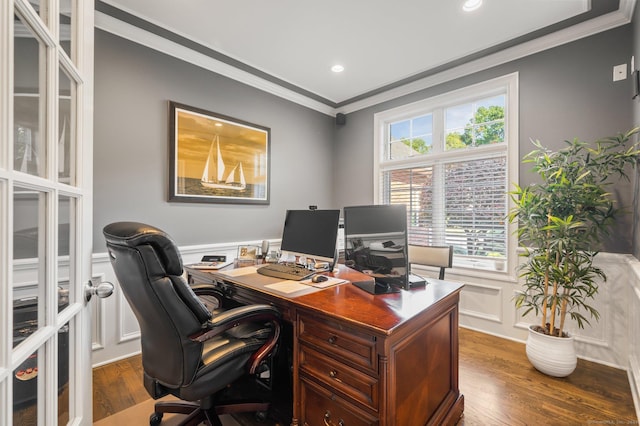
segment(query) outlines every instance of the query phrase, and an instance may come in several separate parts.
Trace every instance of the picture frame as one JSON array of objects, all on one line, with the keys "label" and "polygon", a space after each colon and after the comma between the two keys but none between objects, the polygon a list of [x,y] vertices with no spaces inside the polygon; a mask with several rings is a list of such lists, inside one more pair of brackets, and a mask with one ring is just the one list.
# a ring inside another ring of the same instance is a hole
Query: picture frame
[{"label": "picture frame", "polygon": [[238,247],[237,258],[238,261],[255,261],[258,259],[258,255],[261,247],[250,245],[241,245]]},{"label": "picture frame", "polygon": [[169,101],[170,126],[169,131],[169,202],[259,204],[270,204],[270,128],[191,106]]}]

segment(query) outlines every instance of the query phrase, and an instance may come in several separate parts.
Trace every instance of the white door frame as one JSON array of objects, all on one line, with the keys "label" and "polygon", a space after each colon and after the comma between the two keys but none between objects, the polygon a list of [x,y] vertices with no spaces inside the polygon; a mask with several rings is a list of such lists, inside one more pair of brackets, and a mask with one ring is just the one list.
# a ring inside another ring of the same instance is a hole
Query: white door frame
[{"label": "white door frame", "polygon": [[[14,371],[33,354],[37,352],[37,382],[36,399],[37,425],[58,425],[58,336],[69,326],[69,425],[92,425],[91,318],[90,306],[85,299],[85,285],[91,278],[92,228],[93,100],[93,52],[94,0],[39,0],[40,11],[35,11],[28,0],[2,0],[0,6],[0,316],[0,424],[13,424]],[[22,22],[28,26],[40,43],[38,81],[39,93],[45,100],[41,113],[39,132],[46,148],[45,173],[38,175],[14,171],[14,56],[21,53],[14,51],[14,15],[20,13]],[[37,195],[38,256],[34,261],[14,259],[14,194],[15,187],[28,189]],[[71,159],[74,178],[68,182],[58,176],[58,139],[59,73],[61,68],[66,69],[75,90],[72,126],[74,150]],[[35,331],[14,348],[13,315],[17,282],[26,272],[33,275],[38,301],[38,318]],[[60,218],[58,209],[61,198],[70,200],[69,256],[68,266],[58,253],[58,226]],[[61,9],[70,8],[72,51],[70,59],[59,43]],[[69,306],[58,313],[58,286],[68,272]]]}]

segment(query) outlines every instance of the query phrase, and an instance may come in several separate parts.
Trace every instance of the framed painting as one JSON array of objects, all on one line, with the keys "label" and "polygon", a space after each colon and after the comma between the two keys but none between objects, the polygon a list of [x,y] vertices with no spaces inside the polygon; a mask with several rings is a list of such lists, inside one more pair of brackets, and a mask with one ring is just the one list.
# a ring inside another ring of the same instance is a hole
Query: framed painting
[{"label": "framed painting", "polygon": [[169,202],[227,203],[250,204],[269,204],[270,188],[270,129],[265,127],[201,109],[184,105],[170,101],[170,145]]}]

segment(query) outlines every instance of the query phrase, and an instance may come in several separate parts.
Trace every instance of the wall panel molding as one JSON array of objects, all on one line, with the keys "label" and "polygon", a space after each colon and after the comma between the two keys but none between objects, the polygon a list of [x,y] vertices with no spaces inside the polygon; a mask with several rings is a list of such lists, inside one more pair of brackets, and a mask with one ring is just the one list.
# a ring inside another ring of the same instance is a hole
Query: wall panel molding
[{"label": "wall panel molding", "polygon": [[127,342],[140,339],[141,336],[139,326],[135,317],[129,306],[127,301],[122,291],[119,291],[112,296],[116,296],[117,306],[117,334],[116,336],[118,345]]},{"label": "wall panel molding", "polygon": [[465,286],[461,295],[459,313],[465,316],[498,323],[503,323],[503,319],[502,298],[503,288],[497,286],[482,284],[477,284],[465,282]]},{"label": "wall panel molding", "polygon": [[[98,297],[92,297],[91,301],[92,329],[92,351],[103,349],[105,347],[106,337],[106,314],[107,309],[105,308],[106,300]],[[104,273],[97,274],[93,272],[91,280],[95,283],[99,283],[107,281]]]},{"label": "wall panel molding", "polygon": [[[609,280],[597,295],[597,305],[603,320],[597,326],[576,332],[578,357],[626,370],[629,376],[630,385],[636,407],[640,406],[639,392],[640,386],[640,317],[640,262],[631,255],[602,253],[598,257],[597,263],[609,275]],[[515,310],[513,296],[519,287],[518,282],[488,275],[466,276],[461,269],[451,273],[447,272],[447,280],[464,282],[465,286],[461,292],[460,313],[460,326],[515,341],[526,341],[529,318],[522,318]],[[94,345],[93,356],[94,367],[129,357],[140,352],[139,334],[137,322],[120,290],[106,252],[93,255],[93,276],[114,283],[114,296],[101,300],[99,325],[94,324],[94,330],[102,335],[95,341],[101,345]],[[238,245],[260,244],[256,241],[180,247],[185,264],[199,261],[203,254],[224,253],[234,259]],[[278,247],[279,241],[270,241],[272,247]],[[108,322],[106,318],[116,318]]]},{"label": "wall panel molding", "polygon": [[630,318],[628,332],[629,343],[628,372],[630,386],[636,410],[637,417],[640,418],[640,261],[628,254],[627,261],[630,267],[630,279],[629,316]]}]

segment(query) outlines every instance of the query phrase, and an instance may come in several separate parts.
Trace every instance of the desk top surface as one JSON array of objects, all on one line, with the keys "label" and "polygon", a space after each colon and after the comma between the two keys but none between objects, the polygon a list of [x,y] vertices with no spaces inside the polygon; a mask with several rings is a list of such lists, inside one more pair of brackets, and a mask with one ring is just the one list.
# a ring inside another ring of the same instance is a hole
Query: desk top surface
[{"label": "desk top surface", "polygon": [[428,278],[427,285],[409,290],[402,290],[397,293],[373,295],[350,283],[368,277],[343,265],[339,265],[337,272],[330,275],[346,280],[346,282],[321,289],[298,283],[265,276],[257,273],[249,268],[232,268],[216,271],[207,271],[187,269],[193,276],[216,278],[280,299],[281,303],[316,311],[343,321],[348,321],[384,334],[388,334],[409,320],[433,308],[441,301],[449,297],[457,297],[464,284]]}]

